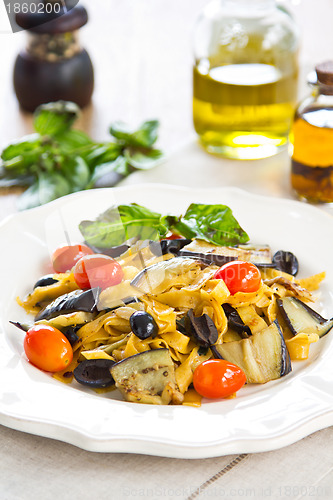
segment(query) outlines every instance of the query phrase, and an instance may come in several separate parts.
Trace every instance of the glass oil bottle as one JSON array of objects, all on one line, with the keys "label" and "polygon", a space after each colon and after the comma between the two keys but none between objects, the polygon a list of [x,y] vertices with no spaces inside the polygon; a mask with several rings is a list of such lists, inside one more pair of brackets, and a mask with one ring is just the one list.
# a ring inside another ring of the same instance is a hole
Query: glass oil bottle
[{"label": "glass oil bottle", "polygon": [[195,62],[193,70],[193,116],[194,126],[204,147],[210,152],[231,158],[244,159],[253,159],[267,157],[276,153],[287,144],[297,98],[298,62],[298,30],[291,16],[284,10],[278,8],[274,0],[219,0],[209,4],[198,21],[195,34]]},{"label": "glass oil bottle", "polygon": [[333,61],[320,64],[316,67],[317,81],[312,95],[304,100],[297,109],[291,135],[293,147],[291,170],[291,185],[299,197],[312,202],[333,202]]}]

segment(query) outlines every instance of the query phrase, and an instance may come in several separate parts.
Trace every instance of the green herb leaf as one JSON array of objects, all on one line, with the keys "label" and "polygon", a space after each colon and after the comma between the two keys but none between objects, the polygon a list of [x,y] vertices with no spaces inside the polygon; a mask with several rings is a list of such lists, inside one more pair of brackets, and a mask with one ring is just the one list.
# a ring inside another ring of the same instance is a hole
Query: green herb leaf
[{"label": "green herb leaf", "polygon": [[95,143],[88,135],[81,131],[74,129],[72,130],[67,130],[61,134],[57,134],[57,142],[61,152],[68,154],[78,154],[78,152],[83,153],[87,151],[90,151],[92,146],[96,147]]},{"label": "green herb leaf", "polygon": [[147,148],[151,148],[156,141],[157,140],[159,123],[157,120],[149,120],[151,121],[146,121],[140,125],[140,127],[135,131],[131,129],[125,124],[119,121],[112,124],[110,128],[110,134],[119,140],[123,141],[127,146],[131,146]]},{"label": "green herb leaf", "polygon": [[98,217],[96,221],[82,221],[79,226],[81,232],[88,244],[103,248],[108,248],[120,245],[132,238],[145,240],[147,239],[154,240],[158,239],[166,234],[167,229],[161,222],[161,214],[152,211],[142,206],[134,204],[128,205],[121,205],[111,208]]},{"label": "green herb leaf", "polygon": [[162,159],[163,155],[162,151],[155,149],[147,150],[144,154],[143,152],[130,149],[125,149],[124,154],[129,164],[136,169],[147,170],[152,168],[156,166],[158,162]]},{"label": "green herb leaf", "polygon": [[174,224],[173,227],[178,233],[188,238],[198,238],[221,246],[226,245],[233,245],[245,243],[249,241],[249,237],[234,217],[230,208],[224,205],[191,204],[182,218],[177,222],[171,219],[168,220],[169,224]]},{"label": "green herb leaf", "polygon": [[29,188],[25,190],[19,198],[18,201],[18,208],[19,210],[23,210],[33,208],[38,206],[41,204],[39,194],[39,183],[38,178]]},{"label": "green herb leaf", "polygon": [[72,159],[63,165],[62,169],[66,178],[69,182],[72,188],[73,192],[85,189],[88,184],[90,177],[90,171],[88,166],[86,162],[79,156]]},{"label": "green herb leaf", "polygon": [[34,114],[34,128],[39,134],[53,136],[62,133],[70,128],[79,115],[80,111],[78,106],[74,102],[58,101],[53,103],[43,104],[37,108]]},{"label": "green herb leaf", "polygon": [[66,195],[71,192],[71,188],[69,183],[61,174],[55,173],[46,173],[42,172],[39,176],[39,192],[40,204],[44,204],[49,202],[53,200]]},{"label": "green herb leaf", "polygon": [[96,166],[95,168],[89,184],[89,188],[99,187],[111,187],[115,185],[123,178],[128,174],[128,167],[126,159],[122,156],[119,156],[116,160],[101,164]]},{"label": "green herb leaf", "polygon": [[62,175],[55,173],[50,173],[40,172],[38,177],[34,183],[21,195],[18,201],[18,206],[19,210],[30,209],[49,202],[59,197],[69,194],[71,190],[69,183]]},{"label": "green herb leaf", "polygon": [[9,161],[18,156],[20,156],[33,151],[40,146],[41,142],[40,136],[37,134],[33,134],[24,137],[19,141],[13,143],[9,145],[3,150],[1,154],[1,158],[5,161]]}]

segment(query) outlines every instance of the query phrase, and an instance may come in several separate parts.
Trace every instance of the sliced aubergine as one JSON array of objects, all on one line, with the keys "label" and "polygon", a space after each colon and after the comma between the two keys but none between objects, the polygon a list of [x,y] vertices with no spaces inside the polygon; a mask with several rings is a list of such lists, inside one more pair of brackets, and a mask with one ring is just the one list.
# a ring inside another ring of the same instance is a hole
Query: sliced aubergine
[{"label": "sliced aubergine", "polygon": [[245,372],[248,383],[265,383],[271,380],[277,379],[288,374],[292,370],[290,358],[281,329],[277,321],[276,321],[263,330],[254,334],[249,338],[217,345],[216,347],[224,359],[237,365]]},{"label": "sliced aubergine", "polygon": [[77,311],[94,312],[97,310],[97,305],[100,291],[99,287],[87,290],[75,290],[59,297],[49,304],[41,311],[37,315],[35,319],[36,321],[53,318],[60,315]]},{"label": "sliced aubergine", "polygon": [[153,404],[167,404],[181,394],[176,389],[174,365],[168,349],[163,348],[154,350],[145,351],[127,358],[113,365],[110,370],[115,382],[116,386],[121,392],[125,400],[135,402]]},{"label": "sliced aubergine", "polygon": [[333,327],[333,319],[325,319],[319,314],[302,301],[294,297],[285,297],[277,300],[278,307],[292,334],[296,335],[300,333],[311,334],[315,333],[320,337],[322,337],[328,333]]},{"label": "sliced aubergine", "polygon": [[208,264],[213,264],[221,266],[228,262],[235,260],[240,260],[249,261],[258,264],[272,264],[271,252],[269,246],[265,245],[250,245],[250,244],[234,246],[235,247],[227,246],[225,247],[216,245],[200,240],[193,240],[190,244],[185,246],[179,251],[179,255],[182,256],[197,258]]},{"label": "sliced aubergine", "polygon": [[155,295],[163,292],[169,289],[173,286],[185,286],[190,284],[194,279],[202,268],[203,264],[200,260],[196,259],[180,257],[175,257],[152,265],[139,272],[132,281],[131,285],[137,288],[142,293]]},{"label": "sliced aubergine", "polygon": [[107,359],[91,359],[83,361],[74,369],[73,374],[76,381],[83,385],[87,386],[91,388],[105,388],[110,387],[114,385],[114,380],[111,374],[110,370],[115,363],[113,360]]}]

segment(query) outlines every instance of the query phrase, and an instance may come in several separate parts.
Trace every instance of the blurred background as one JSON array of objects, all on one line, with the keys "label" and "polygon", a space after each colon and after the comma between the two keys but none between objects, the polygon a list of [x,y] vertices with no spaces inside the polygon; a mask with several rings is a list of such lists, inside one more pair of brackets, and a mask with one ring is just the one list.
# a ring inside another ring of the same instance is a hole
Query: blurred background
[{"label": "blurred background", "polygon": [[[89,52],[95,68],[95,88],[92,105],[85,109],[77,127],[82,127],[94,137],[102,140],[107,137],[107,128],[112,121],[120,119],[134,125],[147,118],[157,118],[161,122],[159,145],[168,153],[179,149],[196,137],[192,123],[192,98],[193,32],[196,19],[209,0],[95,0],[78,2],[87,8],[89,16],[88,24],[79,31],[82,44]],[[333,0],[285,0],[284,3],[294,15],[301,31],[299,99],[306,94],[306,76],[316,63],[332,57],[333,47],[332,21],[333,17]],[[13,88],[12,76],[15,57],[25,43],[26,32],[12,34],[0,33],[1,74],[0,83],[0,146],[32,130],[31,115],[20,112]]]}]

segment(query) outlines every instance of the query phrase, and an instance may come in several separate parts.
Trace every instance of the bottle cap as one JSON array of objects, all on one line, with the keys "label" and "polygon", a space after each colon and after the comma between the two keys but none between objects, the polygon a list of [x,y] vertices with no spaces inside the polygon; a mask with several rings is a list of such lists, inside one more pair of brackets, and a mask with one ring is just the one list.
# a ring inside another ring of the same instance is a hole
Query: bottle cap
[{"label": "bottle cap", "polygon": [[318,82],[328,86],[333,85],[333,61],[327,61],[317,65],[315,69],[317,74]]},{"label": "bottle cap", "polygon": [[28,30],[31,32],[41,34],[49,34],[53,35],[73,31],[78,29],[87,23],[88,17],[86,9],[80,5],[66,10],[62,7],[59,11],[48,13],[46,11],[40,14],[34,13],[26,13],[20,12],[17,14],[15,19],[17,24],[24,29]]}]

